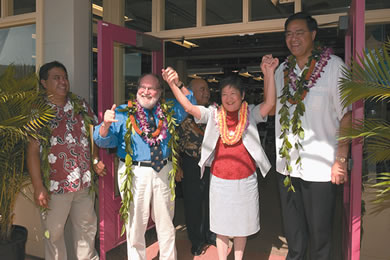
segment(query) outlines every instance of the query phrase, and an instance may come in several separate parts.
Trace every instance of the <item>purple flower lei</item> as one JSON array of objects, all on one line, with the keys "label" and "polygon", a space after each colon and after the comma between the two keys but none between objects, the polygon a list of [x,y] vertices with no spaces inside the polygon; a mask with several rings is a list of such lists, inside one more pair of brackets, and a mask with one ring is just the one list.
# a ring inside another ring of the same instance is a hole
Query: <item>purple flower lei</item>
[{"label": "purple flower lei", "polygon": [[331,54],[333,53],[331,48],[316,46],[313,51],[306,65],[306,70],[308,70],[310,66],[311,60],[314,59],[317,61],[314,69],[308,81],[304,80],[301,84],[301,79],[297,80],[297,75],[295,72],[296,60],[293,55],[288,56],[286,60],[286,68],[289,72],[288,76],[289,78],[289,85],[295,92],[300,86],[307,90],[313,87],[322,73],[324,68],[327,64]]},{"label": "purple flower lei", "polygon": [[167,137],[168,122],[159,102],[157,103],[157,107],[155,111],[155,114],[159,120],[163,120],[163,124],[160,133],[157,137],[153,137],[150,128],[146,115],[144,108],[136,101],[136,105],[137,109],[136,108],[135,114],[136,118],[139,123],[139,127],[142,132],[142,133],[141,137],[151,146],[155,144],[160,144],[160,143],[163,139]]}]

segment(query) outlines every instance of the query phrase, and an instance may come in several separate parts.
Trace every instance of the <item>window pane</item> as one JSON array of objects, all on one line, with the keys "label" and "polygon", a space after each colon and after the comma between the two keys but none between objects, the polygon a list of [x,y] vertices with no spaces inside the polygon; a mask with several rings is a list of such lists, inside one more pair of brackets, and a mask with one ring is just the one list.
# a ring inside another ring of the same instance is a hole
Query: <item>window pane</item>
[{"label": "window pane", "polygon": [[206,0],[206,25],[213,25],[222,24],[235,23],[242,22],[242,0]]},{"label": "window pane", "polygon": [[303,11],[310,13],[312,15],[326,14],[333,13],[344,12],[348,11],[349,6],[351,2],[351,0],[302,0],[302,7]]},{"label": "window pane", "polygon": [[251,1],[251,15],[250,20],[253,21],[271,19],[282,18],[286,18],[292,14],[294,13],[294,3],[278,4],[274,5],[270,0],[260,0],[256,1]]},{"label": "window pane", "polygon": [[14,0],[14,15],[22,14],[26,13],[35,12],[36,10],[36,0]]},{"label": "window pane", "polygon": [[390,37],[390,24],[388,23],[386,24],[380,24],[366,25],[365,34],[366,32],[366,43],[365,41],[366,48],[370,49],[379,48],[382,46],[383,42],[387,41]]},{"label": "window pane", "polygon": [[366,0],[366,10],[380,9],[385,8],[390,8],[390,1],[388,0]]},{"label": "window pane", "polygon": [[12,63],[16,65],[24,65],[31,66],[35,67],[36,62],[36,58],[35,45],[36,44],[35,37],[35,33],[36,29],[35,24],[31,25],[2,29],[0,29],[0,66],[6,66]]},{"label": "window pane", "polygon": [[196,27],[196,0],[179,0],[181,1],[173,0],[165,0],[165,29],[175,29],[192,27]]},{"label": "window pane", "polygon": [[125,21],[125,27],[138,31],[143,32],[151,32],[152,12],[152,0],[125,0],[125,16],[127,17]]}]

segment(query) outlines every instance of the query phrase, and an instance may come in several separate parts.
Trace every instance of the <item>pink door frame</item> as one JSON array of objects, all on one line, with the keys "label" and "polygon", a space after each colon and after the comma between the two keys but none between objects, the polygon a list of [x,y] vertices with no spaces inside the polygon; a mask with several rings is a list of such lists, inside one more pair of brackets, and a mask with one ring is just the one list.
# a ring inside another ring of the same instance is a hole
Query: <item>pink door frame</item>
[{"label": "pink door frame", "polygon": [[[350,260],[360,259],[361,219],[362,175],[362,168],[363,150],[362,143],[355,139],[352,143],[351,155],[352,157],[353,165],[351,173],[350,182],[344,185],[344,221],[345,225],[344,236],[345,253],[344,258]],[[365,24],[364,20],[365,10],[365,0],[352,0],[349,12],[349,24],[347,34],[345,38],[345,62],[349,65],[352,57],[355,59],[363,53],[365,45]],[[360,120],[364,118],[364,101],[358,101],[352,105],[352,116],[353,120]]]},{"label": "pink door frame", "polygon": [[[114,101],[113,99],[114,79],[113,52],[114,42],[117,42],[132,46],[136,46],[137,42],[137,35],[142,35],[138,32],[99,20],[98,25],[98,114],[99,122],[103,121],[103,115],[104,111],[111,108]],[[119,215],[120,202],[121,202],[120,196],[115,196],[114,185],[115,180],[114,175],[114,155],[107,153],[103,148],[100,152],[100,156],[105,164],[107,169],[107,175],[99,180],[99,214],[100,218],[99,223],[100,233],[100,260],[106,260],[106,252],[124,242],[125,242],[125,235],[121,237],[120,234],[122,224]],[[161,42],[160,51],[152,51],[152,73],[160,73],[163,65],[163,46]]]}]

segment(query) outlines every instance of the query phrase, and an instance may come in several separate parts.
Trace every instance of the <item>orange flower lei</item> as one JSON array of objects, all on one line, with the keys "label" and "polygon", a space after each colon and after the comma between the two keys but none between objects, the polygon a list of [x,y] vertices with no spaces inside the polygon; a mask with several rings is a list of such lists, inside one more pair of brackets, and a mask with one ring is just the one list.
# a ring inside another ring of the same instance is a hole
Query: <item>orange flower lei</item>
[{"label": "orange flower lei", "polygon": [[229,132],[226,121],[226,111],[224,107],[222,105],[218,112],[218,124],[220,131],[220,135],[223,143],[229,145],[233,145],[239,141],[242,137],[242,135],[246,128],[248,124],[248,113],[247,108],[248,110],[248,104],[244,101],[241,106],[240,110],[239,111],[239,121],[237,125],[233,135],[230,135]]},{"label": "orange flower lei", "polygon": [[[130,119],[133,127],[137,134],[139,134],[141,137],[143,134],[143,133],[138,126],[138,125],[133,114],[130,114]],[[159,136],[160,134],[163,123],[163,120],[159,120],[158,126],[156,130],[152,133],[151,134],[152,137],[155,138]],[[133,102],[129,100],[128,103],[128,107],[131,108],[133,107]]]}]

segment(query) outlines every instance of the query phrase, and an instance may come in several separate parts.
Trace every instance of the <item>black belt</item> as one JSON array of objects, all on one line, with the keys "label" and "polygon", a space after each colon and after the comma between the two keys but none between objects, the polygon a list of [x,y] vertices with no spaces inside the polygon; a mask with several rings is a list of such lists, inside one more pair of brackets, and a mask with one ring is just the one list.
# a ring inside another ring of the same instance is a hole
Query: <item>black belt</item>
[{"label": "black belt", "polygon": [[[144,167],[152,167],[151,162],[137,161],[132,161],[132,164],[135,165],[141,166]],[[169,159],[164,159],[163,162],[164,167],[167,164],[168,160]],[[121,158],[119,159],[123,162],[125,162],[125,159]]]}]

